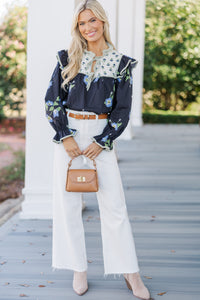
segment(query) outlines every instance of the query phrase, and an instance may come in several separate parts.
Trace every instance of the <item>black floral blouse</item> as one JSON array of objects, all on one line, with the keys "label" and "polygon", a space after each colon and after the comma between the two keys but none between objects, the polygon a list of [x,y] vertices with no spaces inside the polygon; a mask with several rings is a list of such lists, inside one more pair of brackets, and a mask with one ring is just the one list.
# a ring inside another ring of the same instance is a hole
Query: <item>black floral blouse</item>
[{"label": "black floral blouse", "polygon": [[[103,148],[109,151],[113,149],[113,141],[123,132],[127,125],[130,117],[132,98],[132,86],[133,82],[132,75],[132,69],[137,65],[137,60],[128,56],[124,55],[113,49],[112,45],[107,42],[109,48],[104,50],[102,56],[95,56],[95,53],[87,50],[84,50],[80,68],[78,73],[65,87],[66,91],[61,88],[61,84],[63,81],[61,74],[61,70],[68,64],[68,54],[67,50],[62,50],[58,51],[56,56],[58,61],[51,77],[45,97],[45,105],[46,117],[56,132],[56,134],[53,138],[53,142],[57,143],[61,143],[64,138],[77,135],[77,129],[69,128],[66,111],[66,107],[73,110],[94,112],[95,114],[108,113],[107,124],[101,134],[93,137],[91,142],[93,141]],[[95,59],[94,72],[91,71],[92,64]]]}]

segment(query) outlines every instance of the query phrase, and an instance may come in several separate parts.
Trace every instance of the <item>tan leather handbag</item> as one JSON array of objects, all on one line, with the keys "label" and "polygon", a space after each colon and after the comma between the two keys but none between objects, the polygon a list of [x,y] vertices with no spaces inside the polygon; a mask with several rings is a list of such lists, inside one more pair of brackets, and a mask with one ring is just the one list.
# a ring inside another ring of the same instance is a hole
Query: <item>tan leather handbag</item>
[{"label": "tan leather handbag", "polygon": [[97,192],[98,190],[98,178],[97,174],[96,163],[94,159],[93,160],[94,169],[70,169],[72,162],[73,158],[69,161],[68,165],[66,182],[66,186],[65,190],[69,192]]}]

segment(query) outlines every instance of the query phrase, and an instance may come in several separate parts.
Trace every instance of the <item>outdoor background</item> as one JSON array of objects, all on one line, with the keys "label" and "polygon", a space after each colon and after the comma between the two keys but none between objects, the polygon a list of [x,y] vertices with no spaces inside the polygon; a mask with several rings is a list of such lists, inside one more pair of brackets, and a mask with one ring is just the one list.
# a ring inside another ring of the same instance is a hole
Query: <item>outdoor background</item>
[{"label": "outdoor background", "polygon": [[[143,98],[143,123],[191,123],[199,123],[200,109],[200,79],[199,74],[200,52],[200,0],[146,0],[145,36],[145,52]],[[25,156],[24,157],[25,145],[26,92],[26,60],[27,38],[27,23],[28,1],[1,1],[0,2],[0,96],[0,202],[10,198],[20,197],[24,182]]]}]

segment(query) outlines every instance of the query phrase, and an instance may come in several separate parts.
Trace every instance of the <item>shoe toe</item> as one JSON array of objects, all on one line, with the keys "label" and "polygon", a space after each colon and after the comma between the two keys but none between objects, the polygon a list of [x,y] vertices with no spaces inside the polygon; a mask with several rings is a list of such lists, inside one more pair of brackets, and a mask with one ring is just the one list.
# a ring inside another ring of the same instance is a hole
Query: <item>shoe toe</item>
[{"label": "shoe toe", "polygon": [[83,287],[85,288],[77,288],[73,290],[79,295],[81,295],[85,293],[88,289],[88,287]]},{"label": "shoe toe", "polygon": [[149,300],[150,298],[150,294],[147,288],[145,286],[142,290],[140,289],[134,291],[134,296],[135,296],[141,299],[145,300]]},{"label": "shoe toe", "polygon": [[74,282],[73,283],[73,288],[76,293],[80,295],[84,294],[88,289],[88,284],[87,283],[83,285],[79,286],[76,286]]}]

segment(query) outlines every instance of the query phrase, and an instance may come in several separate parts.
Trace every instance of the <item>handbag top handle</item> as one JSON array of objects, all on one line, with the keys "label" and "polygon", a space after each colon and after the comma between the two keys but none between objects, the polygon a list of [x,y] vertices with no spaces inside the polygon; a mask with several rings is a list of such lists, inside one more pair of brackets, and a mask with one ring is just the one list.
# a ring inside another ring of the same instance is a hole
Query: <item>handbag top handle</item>
[{"label": "handbag top handle", "polygon": [[[71,167],[72,161],[75,157],[76,158],[75,156],[73,159],[72,157],[68,164],[68,169]],[[96,161],[93,159],[92,159],[95,171],[96,170],[97,172],[96,165]]]}]

